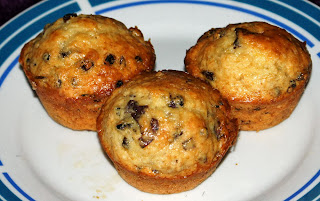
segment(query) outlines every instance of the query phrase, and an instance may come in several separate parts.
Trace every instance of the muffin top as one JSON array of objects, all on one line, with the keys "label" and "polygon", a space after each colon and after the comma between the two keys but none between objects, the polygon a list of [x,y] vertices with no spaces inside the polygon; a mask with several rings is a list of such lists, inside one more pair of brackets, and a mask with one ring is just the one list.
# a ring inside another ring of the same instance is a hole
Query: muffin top
[{"label": "muffin top", "polygon": [[34,89],[38,87],[44,87],[54,89],[58,89],[60,94],[75,98],[92,94],[109,94],[115,87],[120,86],[127,81],[133,76],[145,70],[149,70],[153,69],[155,61],[154,49],[149,41],[144,41],[143,33],[137,28],[127,28],[124,24],[114,19],[97,15],[84,15],[68,14],[53,23],[46,25],[44,29],[39,35],[24,46],[19,60]]},{"label": "muffin top", "polygon": [[231,24],[224,28],[220,28],[212,29],[202,35],[195,46],[188,50],[185,62],[187,71],[196,76],[208,81],[215,88],[219,89],[222,95],[229,100],[244,102],[272,101],[285,96],[297,87],[304,87],[309,78],[311,70],[311,60],[305,44],[299,41],[285,30],[263,22],[247,22],[249,23]]},{"label": "muffin top", "polygon": [[145,73],[136,77],[122,87],[115,90],[109,98],[103,108],[97,122],[97,128],[101,144],[113,162],[117,163],[131,171],[159,177],[183,177],[209,168],[218,163],[235,140],[238,129],[236,121],[229,118],[229,105],[221,98],[219,92],[206,83],[186,73],[178,71],[161,71],[156,73]]}]

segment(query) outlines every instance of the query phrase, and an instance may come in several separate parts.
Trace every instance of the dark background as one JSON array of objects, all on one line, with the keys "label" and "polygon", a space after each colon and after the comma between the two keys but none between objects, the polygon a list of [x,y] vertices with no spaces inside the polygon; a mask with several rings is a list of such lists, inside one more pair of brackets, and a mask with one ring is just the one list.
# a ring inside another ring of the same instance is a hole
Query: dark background
[{"label": "dark background", "polygon": [[[1,26],[6,22],[19,13],[24,10],[36,3],[40,1],[41,0],[0,0],[0,26]],[[319,6],[320,6],[320,0],[309,0]]]},{"label": "dark background", "polygon": [[2,25],[13,17],[17,15],[17,14],[40,1],[41,0],[0,0],[0,26],[2,26]]}]

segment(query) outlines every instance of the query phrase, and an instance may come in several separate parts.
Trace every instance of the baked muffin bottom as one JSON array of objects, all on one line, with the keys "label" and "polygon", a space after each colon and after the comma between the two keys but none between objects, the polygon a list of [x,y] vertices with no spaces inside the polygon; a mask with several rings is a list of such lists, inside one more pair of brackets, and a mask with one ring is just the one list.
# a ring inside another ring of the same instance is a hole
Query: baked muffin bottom
[{"label": "baked muffin bottom", "polygon": [[279,124],[288,118],[289,118],[293,111],[296,107],[299,101],[304,90],[302,86],[301,88],[293,92],[289,97],[285,98],[272,102],[256,102],[252,103],[252,102],[248,103],[244,102],[236,102],[229,101],[231,106],[231,113],[234,118],[238,119],[240,127],[240,130],[249,131],[257,131],[266,129],[271,128]]},{"label": "baked muffin bottom", "polygon": [[78,98],[72,98],[62,95],[55,89],[51,89],[37,88],[36,92],[43,106],[50,117],[55,121],[61,125],[74,130],[89,130],[96,131],[96,122],[97,118],[100,113],[101,108],[106,98],[107,97],[103,95],[99,96],[91,97],[82,96]]},{"label": "baked muffin bottom", "polygon": [[[170,194],[182,192],[194,189],[201,183],[207,179],[215,170],[218,166],[214,166],[207,170],[202,172],[198,172],[190,176],[184,177],[167,178],[159,177],[154,177],[154,175],[146,174],[142,173],[138,173],[135,171],[131,171],[126,168],[120,164],[114,163],[116,169],[121,177],[131,185],[141,191],[149,193],[158,194]],[[216,163],[220,163],[222,156]]]}]

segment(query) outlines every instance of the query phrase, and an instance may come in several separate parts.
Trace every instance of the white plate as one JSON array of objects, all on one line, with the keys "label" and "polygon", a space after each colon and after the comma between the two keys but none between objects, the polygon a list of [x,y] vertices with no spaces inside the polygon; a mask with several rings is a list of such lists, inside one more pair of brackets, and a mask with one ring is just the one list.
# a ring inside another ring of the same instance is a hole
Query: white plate
[{"label": "white plate", "polygon": [[[320,93],[318,88],[320,84],[320,9],[308,2],[300,1],[252,1],[248,0],[236,1],[116,1],[101,3],[97,0],[82,1],[44,1],[25,11],[3,26],[0,31],[0,96],[0,200],[14,201],[19,200],[73,200],[78,201],[95,200],[199,200],[235,201],[240,200],[320,200],[320,128],[319,113]],[[311,80],[299,104],[289,119],[274,128],[259,132],[241,132],[235,150],[229,153],[213,175],[195,189],[187,192],[170,195],[155,195],[141,192],[130,186],[120,178],[111,163],[101,149],[95,132],[76,132],[60,126],[49,117],[32,91],[17,61],[22,46],[39,32],[46,23],[51,23],[68,12],[99,14],[115,18],[129,26],[138,26],[144,34],[145,38],[150,38],[155,48],[157,56],[156,69],[169,69],[184,70],[183,60],[186,52],[204,32],[213,27],[222,27],[228,24],[249,21],[265,21],[287,29],[302,41],[306,41],[313,61],[313,70]]]}]

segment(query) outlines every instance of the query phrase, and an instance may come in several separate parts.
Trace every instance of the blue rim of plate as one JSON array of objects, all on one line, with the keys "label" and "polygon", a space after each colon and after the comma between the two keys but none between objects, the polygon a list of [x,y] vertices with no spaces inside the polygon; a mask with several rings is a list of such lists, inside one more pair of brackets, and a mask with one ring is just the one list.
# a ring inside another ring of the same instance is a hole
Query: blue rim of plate
[{"label": "blue rim of plate", "polygon": [[[88,0],[96,14],[104,14],[111,11],[138,6],[156,4],[192,4],[225,8],[249,14],[261,18],[261,19],[274,24],[287,30],[301,40],[306,42],[309,48],[315,48],[315,44],[318,44],[320,40],[320,26],[313,21],[320,22],[320,9],[311,3],[304,1],[300,1],[282,0],[281,2],[273,1],[239,0],[233,0],[236,2],[250,5],[279,15],[301,27],[316,38],[312,40],[302,34],[291,27],[269,16],[257,12],[252,9],[244,8],[238,5],[234,5],[218,2],[202,0],[197,1],[193,0],[147,0],[131,2],[124,2],[115,6],[110,6],[106,4],[109,0],[103,2],[100,0]],[[23,44],[28,41],[31,37],[42,30],[45,24],[52,22],[52,19],[57,19],[63,16],[67,13],[74,13],[81,12],[80,7],[76,1],[72,0],[68,0],[52,1],[44,1],[39,3],[22,13],[6,24],[0,30],[0,68],[6,68],[0,76],[0,90],[3,83],[14,67],[18,66],[19,53],[11,60],[7,66],[3,66],[4,62]],[[27,200],[31,201],[35,200],[27,193],[21,189],[8,172],[2,170],[4,165],[0,157],[0,201],[4,200],[13,201]],[[285,199],[284,201],[290,201],[300,195],[299,201],[307,201],[316,199],[319,201],[320,189],[320,182],[314,184],[320,176],[320,169],[314,173],[310,173],[311,176],[309,180]],[[23,27],[32,19],[34,19],[30,25]],[[312,185],[314,185],[310,191],[305,190]],[[302,11],[305,15],[299,14],[296,10]],[[320,59],[320,51],[316,54]]]}]

